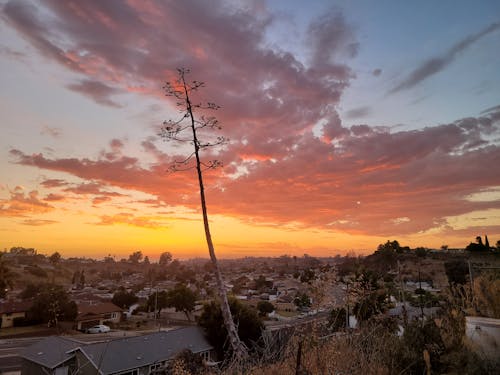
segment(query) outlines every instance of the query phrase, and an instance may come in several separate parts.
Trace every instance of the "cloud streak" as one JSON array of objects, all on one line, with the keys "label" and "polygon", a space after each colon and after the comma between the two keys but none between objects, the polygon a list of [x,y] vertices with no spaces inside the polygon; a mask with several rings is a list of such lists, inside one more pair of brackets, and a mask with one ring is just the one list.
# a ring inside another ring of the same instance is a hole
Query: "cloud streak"
[{"label": "cloud streak", "polygon": [[454,61],[458,57],[459,53],[465,50],[480,39],[485,36],[500,29],[500,23],[494,23],[477,33],[468,36],[449,49],[445,54],[428,59],[419,66],[397,85],[389,91],[389,95],[403,90],[407,90],[412,88],[421,82],[436,74],[444,69]]}]

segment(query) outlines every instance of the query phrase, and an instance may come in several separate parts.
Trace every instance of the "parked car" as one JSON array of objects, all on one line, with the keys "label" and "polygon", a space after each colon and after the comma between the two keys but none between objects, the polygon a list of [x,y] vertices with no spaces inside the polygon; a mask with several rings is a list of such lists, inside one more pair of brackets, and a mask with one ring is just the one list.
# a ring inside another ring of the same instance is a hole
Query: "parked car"
[{"label": "parked car", "polygon": [[103,333],[108,332],[110,331],[110,327],[105,325],[96,325],[87,329],[86,328],[86,333]]}]

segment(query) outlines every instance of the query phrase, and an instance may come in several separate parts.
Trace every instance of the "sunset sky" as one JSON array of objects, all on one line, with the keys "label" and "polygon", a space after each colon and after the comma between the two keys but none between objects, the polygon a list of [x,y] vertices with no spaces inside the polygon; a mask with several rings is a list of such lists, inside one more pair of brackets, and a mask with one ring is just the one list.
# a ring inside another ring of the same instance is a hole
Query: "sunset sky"
[{"label": "sunset sky", "polygon": [[139,249],[154,260],[162,251],[170,251],[176,258],[207,257],[199,204],[199,196],[195,171],[169,173],[168,166],[186,151],[156,136],[163,121],[178,116],[173,101],[163,95],[162,85],[181,67],[192,69],[189,78],[207,83],[197,100],[209,100],[222,106],[216,114],[230,143],[213,152],[225,167],[205,173],[207,202],[218,257],[301,255],[327,256],[349,252],[370,253],[381,243],[393,239],[411,247],[464,247],[478,235],[488,234],[491,245],[500,239],[500,1],[488,1],[270,1],[170,1],[128,0],[118,1],[0,0],[0,248],[34,247],[46,255],[58,250],[63,256],[103,257],[109,254],[121,258]]}]

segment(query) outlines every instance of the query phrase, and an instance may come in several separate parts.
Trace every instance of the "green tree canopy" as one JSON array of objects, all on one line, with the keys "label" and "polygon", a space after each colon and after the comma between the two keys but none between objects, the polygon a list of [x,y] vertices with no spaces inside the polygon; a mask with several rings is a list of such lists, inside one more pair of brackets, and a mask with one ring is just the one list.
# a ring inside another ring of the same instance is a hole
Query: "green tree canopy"
[{"label": "green tree canopy", "polygon": [[7,290],[8,287],[12,287],[13,285],[13,281],[14,275],[10,268],[7,266],[7,262],[4,257],[4,253],[0,252],[0,298],[1,298],[5,297]]},{"label": "green tree canopy", "polygon": [[47,323],[51,326],[57,325],[59,321],[70,321],[75,319],[77,314],[77,307],[75,302],[70,300],[69,296],[63,286],[55,284],[43,284],[33,301],[33,304],[29,312],[29,316],[35,321],[43,323]]},{"label": "green tree canopy", "polygon": [[55,265],[59,263],[61,259],[61,257],[60,253],[56,251],[49,257],[49,261],[53,264]]},{"label": "green tree canopy", "polygon": [[143,257],[142,251],[136,251],[129,255],[129,262],[136,264],[138,264]]},{"label": "green tree canopy", "polygon": [[172,260],[172,255],[170,252],[166,251],[161,254],[159,260],[159,264],[162,266],[167,266]]},{"label": "green tree canopy", "polygon": [[168,307],[167,300],[167,292],[163,290],[161,291],[156,291],[148,297],[147,303],[147,307],[148,311],[154,311],[156,308],[156,312],[157,316],[158,316],[162,308]]},{"label": "green tree canopy", "polygon": [[257,305],[257,309],[258,309],[261,316],[265,316],[269,313],[273,312],[275,309],[274,310],[274,305],[268,301],[259,301]]},{"label": "green tree canopy", "polygon": [[132,292],[128,292],[122,287],[113,295],[112,302],[115,305],[125,309],[129,307],[133,304],[137,302],[138,300],[137,296],[133,293]]},{"label": "green tree canopy", "polygon": [[196,294],[184,284],[177,284],[175,288],[167,292],[166,301],[167,307],[175,307],[176,311],[180,311],[184,312],[190,321],[189,313],[193,311],[195,306],[196,298]]},{"label": "green tree canopy", "polygon": [[[256,310],[246,305],[244,305],[235,298],[229,298],[229,304],[235,324],[238,328],[238,335],[248,348],[252,349],[259,340],[261,336],[261,332],[264,327],[263,323]],[[220,358],[230,355],[229,351],[231,350],[227,338],[227,332],[224,324],[220,307],[218,303],[213,301],[203,307],[203,311],[198,320],[198,325],[205,329],[208,338],[216,350]]]}]

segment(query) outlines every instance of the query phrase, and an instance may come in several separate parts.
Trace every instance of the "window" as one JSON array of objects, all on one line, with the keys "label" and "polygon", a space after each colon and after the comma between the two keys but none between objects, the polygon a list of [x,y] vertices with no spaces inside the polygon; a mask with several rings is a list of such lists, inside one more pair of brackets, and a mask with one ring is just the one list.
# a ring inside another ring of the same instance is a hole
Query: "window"
[{"label": "window", "polygon": [[157,362],[159,363],[155,363],[151,365],[150,364],[149,370],[149,374],[154,374],[155,372],[156,371],[162,369],[164,366],[165,362]]},{"label": "window", "polygon": [[139,371],[138,369],[132,369],[134,370],[129,370],[122,372],[116,373],[113,375],[139,375]]}]

